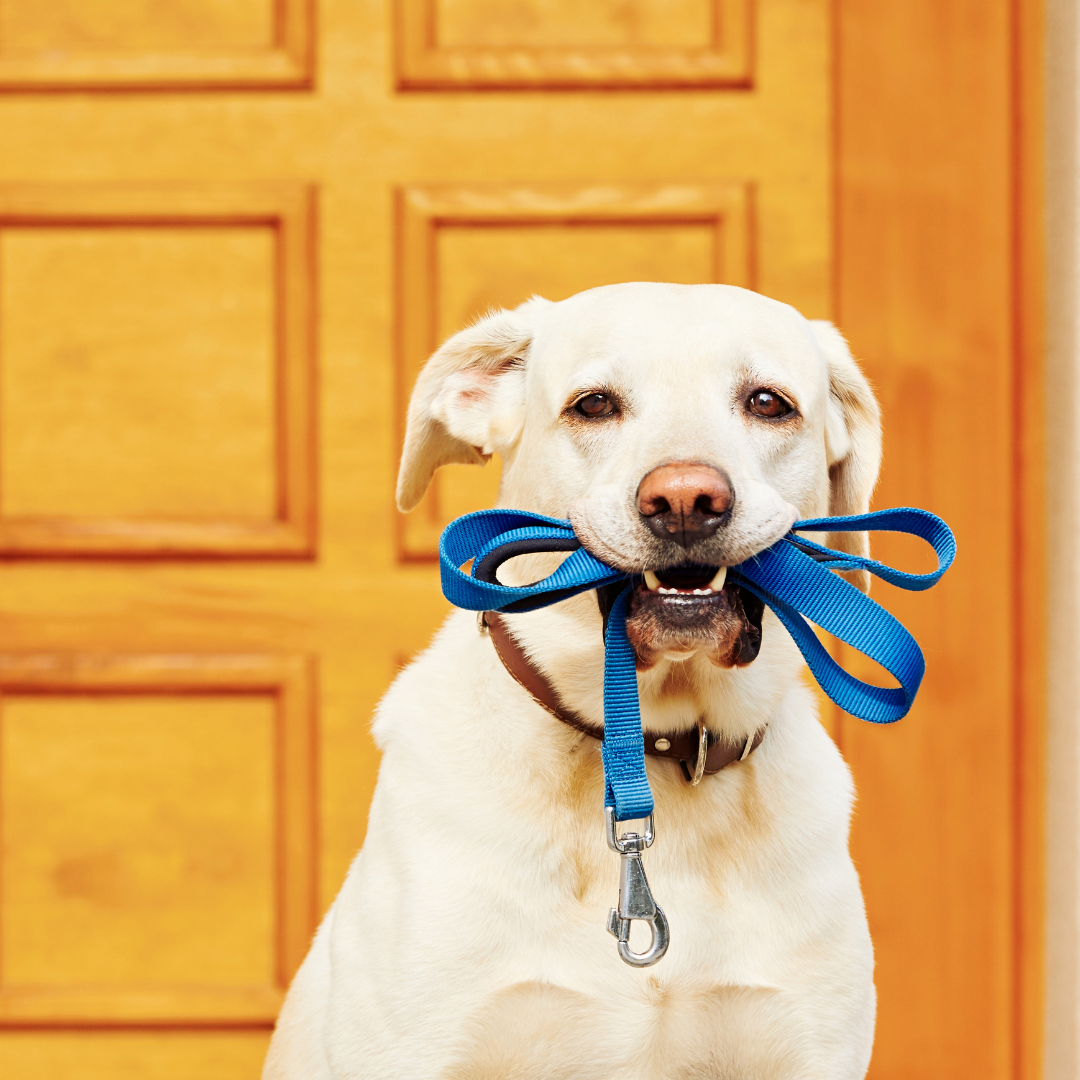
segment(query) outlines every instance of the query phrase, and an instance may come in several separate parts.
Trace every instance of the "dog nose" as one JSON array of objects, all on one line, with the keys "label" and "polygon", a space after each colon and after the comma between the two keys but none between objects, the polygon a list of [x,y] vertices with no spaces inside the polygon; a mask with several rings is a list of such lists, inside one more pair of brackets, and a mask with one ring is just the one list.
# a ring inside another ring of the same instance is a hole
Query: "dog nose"
[{"label": "dog nose", "polygon": [[734,502],[734,495],[729,479],[715,467],[698,463],[672,463],[655,468],[645,476],[638,488],[638,507],[647,527],[661,539],[672,540],[687,548],[713,535],[723,522]]}]

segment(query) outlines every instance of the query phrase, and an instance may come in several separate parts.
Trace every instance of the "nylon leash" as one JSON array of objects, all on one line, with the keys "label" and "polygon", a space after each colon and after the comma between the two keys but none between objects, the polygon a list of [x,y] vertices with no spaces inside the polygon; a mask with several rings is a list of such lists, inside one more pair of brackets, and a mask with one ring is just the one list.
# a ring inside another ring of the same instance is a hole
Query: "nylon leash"
[{"label": "nylon leash", "polygon": [[[653,843],[653,798],[646,774],[634,651],[626,633],[627,606],[637,577],[602,563],[583,547],[568,521],[515,510],[484,510],[455,519],[442,533],[439,547],[442,589],[449,602],[467,610],[512,613],[536,610],[585,591],[622,584],[608,617],[605,640],[603,761],[608,844],[623,857],[619,909],[612,909],[608,928],[618,937],[621,958],[638,967],[655,963],[667,949],[667,921],[651,897],[641,864],[641,851]],[[727,579],[746,589],[770,607],[789,632],[825,694],[843,710],[871,723],[890,724],[906,715],[914,701],[925,670],[924,657],[915,639],[888,611],[832,571],[863,570],[906,590],[923,591],[936,583],[955,559],[956,540],[943,519],[916,508],[897,508],[860,515],[799,521],[778,542],[728,570]],[[923,539],[934,549],[939,565],[929,574],[909,574],[871,559],[836,551],[795,534],[810,532],[855,532],[864,530],[906,533]],[[822,646],[810,622],[846,642],[882,666],[898,681],[898,687],[878,687],[855,678],[840,667]],[[570,553],[554,573],[528,586],[506,586],[497,581],[498,566],[519,554],[554,551]],[[654,942],[644,953],[633,953],[628,946],[629,925],[634,917],[651,923]],[[645,833],[618,836],[615,823],[645,818]],[[468,575],[460,568],[470,560],[474,563]]]}]

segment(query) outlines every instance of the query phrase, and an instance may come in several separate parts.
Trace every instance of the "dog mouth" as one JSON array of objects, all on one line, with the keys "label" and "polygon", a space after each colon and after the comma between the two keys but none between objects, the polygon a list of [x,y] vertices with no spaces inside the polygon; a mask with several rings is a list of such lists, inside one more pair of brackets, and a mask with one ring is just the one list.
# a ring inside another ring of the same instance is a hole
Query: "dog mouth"
[{"label": "dog mouth", "polygon": [[661,569],[643,571],[631,594],[627,616],[627,634],[636,651],[638,669],[648,669],[664,656],[674,659],[684,659],[695,653],[703,653],[719,667],[745,666],[756,658],[760,649],[763,603],[749,591],[727,580],[727,567],[684,563]]}]

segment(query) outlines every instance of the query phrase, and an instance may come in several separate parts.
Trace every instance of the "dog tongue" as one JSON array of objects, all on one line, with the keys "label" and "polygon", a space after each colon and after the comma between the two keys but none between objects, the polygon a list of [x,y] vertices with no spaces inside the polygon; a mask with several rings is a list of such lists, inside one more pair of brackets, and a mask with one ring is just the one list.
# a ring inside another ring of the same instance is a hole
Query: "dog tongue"
[{"label": "dog tongue", "polygon": [[709,585],[717,573],[719,567],[694,564],[684,564],[656,571],[656,576],[664,586],[684,590],[701,589]]}]

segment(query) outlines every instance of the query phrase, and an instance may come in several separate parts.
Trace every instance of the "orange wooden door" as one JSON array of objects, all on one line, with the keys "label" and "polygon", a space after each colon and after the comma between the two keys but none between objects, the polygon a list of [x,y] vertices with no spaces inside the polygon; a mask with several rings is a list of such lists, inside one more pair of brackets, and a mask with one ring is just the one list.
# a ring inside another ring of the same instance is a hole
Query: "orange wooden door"
[{"label": "orange wooden door", "polygon": [[[836,39],[837,315],[878,391],[884,418],[884,464],[874,505],[919,504],[946,516],[957,534],[959,558],[940,588],[918,597],[883,586],[876,594],[914,631],[927,655],[928,671],[918,702],[904,722],[885,732],[844,717],[838,737],[859,789],[851,848],[862,877],[876,953],[879,1019],[871,1076],[891,1080],[919,1077],[1041,1078],[1041,861],[1043,562],[1042,424],[1053,422],[1041,378],[1040,54],[1040,3],[958,0],[871,4],[839,0]],[[886,536],[876,549],[886,558],[918,557],[908,546]]]},{"label": "orange wooden door", "polygon": [[[256,1077],[282,991],[362,838],[377,762],[366,728],[373,706],[403,660],[424,645],[445,611],[431,559],[441,524],[494,498],[498,469],[448,468],[415,514],[398,518],[391,498],[404,399],[417,367],[439,340],[486,307],[623,280],[723,281],[760,289],[818,318],[834,315],[835,285],[859,259],[834,243],[837,61],[828,0],[605,0],[588,5],[512,0],[398,0],[388,6],[332,0],[208,0],[0,0],[0,990],[0,1074],[32,1078]],[[1012,661],[984,617],[937,668],[941,630],[962,621],[972,582],[1008,572],[1005,540],[975,555],[916,621],[930,645],[931,681],[905,735],[829,723],[853,758],[866,804],[855,847],[866,877],[882,982],[879,1077],[1008,1075],[1008,1038],[985,1038],[979,1023],[1010,1025],[1013,850],[1001,831],[1015,806],[999,782],[1013,717],[1004,698]],[[935,456],[958,453],[962,473],[981,442],[960,444],[920,411],[948,365],[934,353],[900,362],[884,348],[869,363],[885,390],[888,500],[963,511],[965,494],[926,483]],[[993,780],[980,789],[979,819],[953,794],[971,786],[971,763],[912,770],[911,742],[947,724],[991,733]],[[887,823],[924,828],[927,797],[953,847],[940,849],[936,895]],[[1009,350],[986,352],[985,429],[993,454],[1007,454]],[[940,681],[982,647],[994,676],[975,709],[961,710]],[[873,319],[841,288],[845,318]],[[910,979],[912,942],[933,939]]]}]

